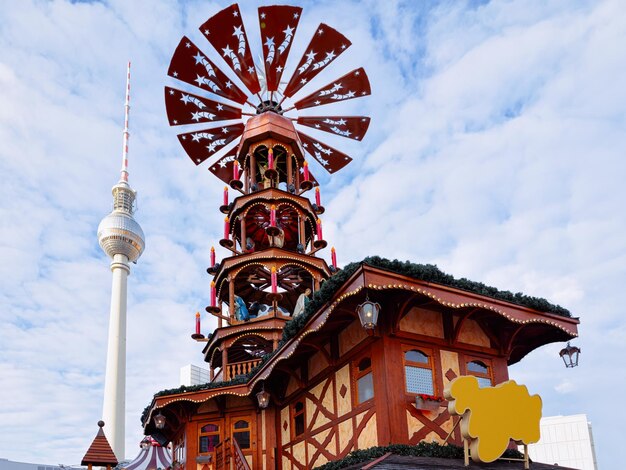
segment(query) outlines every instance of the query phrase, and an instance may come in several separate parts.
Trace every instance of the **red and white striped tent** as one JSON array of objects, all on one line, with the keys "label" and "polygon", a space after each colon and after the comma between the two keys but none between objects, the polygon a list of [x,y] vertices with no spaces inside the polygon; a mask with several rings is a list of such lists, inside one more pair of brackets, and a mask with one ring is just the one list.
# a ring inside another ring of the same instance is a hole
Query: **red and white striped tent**
[{"label": "red and white striped tent", "polygon": [[160,469],[164,470],[171,467],[171,458],[167,449],[163,447],[155,440],[149,436],[143,439],[140,444],[141,449],[140,452],[136,458],[126,465],[121,468],[124,470],[155,470]]}]

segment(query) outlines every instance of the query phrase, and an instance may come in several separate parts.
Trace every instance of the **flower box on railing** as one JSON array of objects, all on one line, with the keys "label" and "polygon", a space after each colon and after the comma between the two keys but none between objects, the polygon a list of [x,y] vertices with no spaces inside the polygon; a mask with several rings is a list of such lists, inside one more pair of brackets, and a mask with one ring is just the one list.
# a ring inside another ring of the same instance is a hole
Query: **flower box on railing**
[{"label": "flower box on railing", "polygon": [[424,394],[418,394],[415,399],[415,405],[418,410],[431,411],[437,411],[441,404],[442,400],[441,398]]}]

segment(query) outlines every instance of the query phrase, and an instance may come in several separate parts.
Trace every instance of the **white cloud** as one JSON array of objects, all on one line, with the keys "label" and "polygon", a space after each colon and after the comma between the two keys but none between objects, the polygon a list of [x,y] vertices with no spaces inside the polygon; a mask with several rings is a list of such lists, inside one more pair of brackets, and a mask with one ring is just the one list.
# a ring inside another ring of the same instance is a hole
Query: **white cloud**
[{"label": "white cloud", "polygon": [[[447,1],[417,10],[414,2],[316,2],[306,5],[288,67],[293,66],[321,20],[343,32],[355,44],[307,89],[311,90],[356,67],[366,65],[374,96],[323,109],[329,113],[372,115],[371,129],[363,144],[328,138],[328,143],[354,157],[354,162],[332,178],[312,164],[323,185],[324,230],[343,264],[371,254],[437,264],[447,272],[511,290],[547,297],[581,315],[581,366],[567,371],[558,358],[560,343],[539,349],[512,368],[510,375],[544,397],[544,414],[587,413],[593,424],[600,465],[617,461],[618,438],[611,432],[617,415],[586,397],[626,387],[618,360],[626,354],[621,292],[626,279],[626,221],[623,216],[626,106],[626,22],[620,2],[491,2],[473,6]],[[223,185],[201,165],[198,169],[188,160],[166,122],[162,93],[168,61],[180,37],[186,33],[211,53],[196,28],[223,5],[200,2],[143,2],[73,3],[59,0],[51,2],[15,2],[0,10],[0,169],[4,188],[0,211],[0,321],[0,373],[4,379],[0,394],[0,457],[28,461],[77,464],[93,437],[101,411],[110,286],[109,263],[98,247],[95,232],[99,221],[110,208],[110,189],[119,172],[125,63],[133,61],[130,155],[131,183],[139,192],[138,219],[146,233],[147,249],[129,277],[127,415],[127,451],[130,458],[140,437],[139,415],[157,390],[177,385],[179,366],[200,360],[200,348],[190,340],[194,314],[208,303],[208,252],[221,233],[222,216],[217,210]],[[253,4],[240,4],[253,46],[258,43]],[[203,330],[213,328],[204,315]]]}]

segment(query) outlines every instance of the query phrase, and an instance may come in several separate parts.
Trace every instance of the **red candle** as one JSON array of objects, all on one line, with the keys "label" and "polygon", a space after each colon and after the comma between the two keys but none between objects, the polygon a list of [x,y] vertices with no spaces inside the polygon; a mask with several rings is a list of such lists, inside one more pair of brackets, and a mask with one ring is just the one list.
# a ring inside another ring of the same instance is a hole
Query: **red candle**
[{"label": "red candle", "polygon": [[214,247],[211,247],[210,258],[211,267],[215,267],[215,251]]},{"label": "red candle", "polygon": [[200,314],[198,311],[195,316],[196,321],[195,326],[195,332],[197,335],[201,334],[200,331],[201,327],[200,326]]},{"label": "red candle", "polygon": [[319,208],[321,205],[321,201],[320,190],[319,186],[315,188],[315,196],[316,204]]},{"label": "red candle", "polygon": [[239,180],[240,177],[239,172],[239,163],[236,159],[233,164],[233,179],[235,180]]},{"label": "red candle", "polygon": [[229,219],[227,216],[224,220],[224,236],[223,238],[227,240],[229,239]]},{"label": "red candle", "polygon": [[228,205],[228,188],[226,185],[224,188],[223,201],[223,205],[226,206]]},{"label": "red candle", "polygon": [[334,247],[332,247],[331,250],[331,262],[334,269],[337,269],[337,265],[336,252]]},{"label": "red candle", "polygon": [[270,169],[274,169],[274,159],[273,150],[271,147],[268,152],[268,168]]},{"label": "red candle", "polygon": [[277,274],[276,267],[273,266],[271,269],[271,290],[273,294],[277,294]]},{"label": "red candle", "polygon": [[320,219],[318,218],[316,222],[317,222],[317,236],[318,240],[323,240],[322,231],[322,223]]},{"label": "red candle", "polygon": [[309,174],[308,163],[305,159],[303,166],[304,172],[304,179],[305,181],[309,181]]},{"label": "red candle", "polygon": [[216,305],[216,288],[214,280],[213,282],[212,280],[210,284],[211,290],[211,307],[215,307]]},{"label": "red candle", "polygon": [[275,227],[276,225],[276,206],[274,205],[271,206],[270,217],[270,226]]}]

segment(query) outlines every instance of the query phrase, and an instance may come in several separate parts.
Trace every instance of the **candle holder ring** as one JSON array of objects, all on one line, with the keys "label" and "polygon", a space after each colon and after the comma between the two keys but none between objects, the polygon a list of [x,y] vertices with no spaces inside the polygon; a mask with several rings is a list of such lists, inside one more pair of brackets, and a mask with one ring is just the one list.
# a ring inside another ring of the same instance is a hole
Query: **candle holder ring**
[{"label": "candle holder ring", "polygon": [[209,313],[214,314],[221,314],[222,311],[220,307],[216,306],[208,306],[204,309]]},{"label": "candle holder ring", "polygon": [[320,205],[319,207],[317,204],[313,204],[313,208],[316,214],[322,214],[325,212],[325,208],[322,206]]},{"label": "candle holder ring", "polygon": [[234,179],[230,181],[229,186],[233,189],[240,191],[241,191],[243,187],[243,182],[240,180],[236,180]]},{"label": "candle holder ring", "polygon": [[267,293],[266,296],[268,300],[269,301],[273,303],[281,300],[283,296],[279,293]]},{"label": "candle holder ring", "polygon": [[234,245],[234,244],[233,240],[229,239],[221,239],[219,242],[220,245],[225,248],[229,249],[233,247]]},{"label": "candle holder ring", "polygon": [[278,176],[278,172],[277,170],[272,168],[267,168],[269,169],[265,170],[264,176],[269,179],[271,180],[275,180]]},{"label": "candle holder ring", "polygon": [[313,242],[313,245],[316,250],[317,250],[325,248],[328,244],[327,241],[323,240],[317,240]]},{"label": "candle holder ring", "polygon": [[274,237],[280,234],[281,230],[278,227],[274,226],[269,226],[265,228],[267,235],[271,237]]},{"label": "candle holder ring", "polygon": [[302,181],[300,184],[300,193],[310,190],[314,187],[313,182],[309,181]]},{"label": "candle holder ring", "polygon": [[202,334],[195,333],[191,335],[191,338],[195,340],[200,340],[205,338],[206,337]]}]

